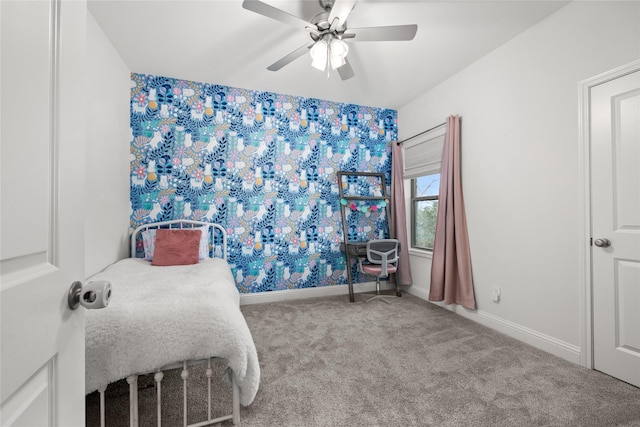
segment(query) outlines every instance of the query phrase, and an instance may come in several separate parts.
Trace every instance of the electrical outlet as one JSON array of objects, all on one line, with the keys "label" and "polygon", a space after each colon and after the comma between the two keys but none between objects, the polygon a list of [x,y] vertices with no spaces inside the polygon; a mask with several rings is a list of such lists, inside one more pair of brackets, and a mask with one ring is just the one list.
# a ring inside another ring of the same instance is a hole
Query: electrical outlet
[{"label": "electrical outlet", "polygon": [[491,300],[494,302],[499,302],[501,298],[501,291],[500,287],[496,286],[494,286],[491,293]]}]

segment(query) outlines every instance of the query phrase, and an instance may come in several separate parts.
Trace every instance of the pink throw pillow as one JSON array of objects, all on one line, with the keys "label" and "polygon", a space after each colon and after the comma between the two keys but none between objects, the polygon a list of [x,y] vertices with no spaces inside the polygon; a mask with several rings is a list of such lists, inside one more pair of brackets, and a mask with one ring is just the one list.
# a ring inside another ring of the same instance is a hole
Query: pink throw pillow
[{"label": "pink throw pillow", "polygon": [[156,233],[155,248],[152,263],[155,266],[161,266],[184,265],[197,264],[199,261],[199,252],[201,233],[201,229],[158,229]]}]

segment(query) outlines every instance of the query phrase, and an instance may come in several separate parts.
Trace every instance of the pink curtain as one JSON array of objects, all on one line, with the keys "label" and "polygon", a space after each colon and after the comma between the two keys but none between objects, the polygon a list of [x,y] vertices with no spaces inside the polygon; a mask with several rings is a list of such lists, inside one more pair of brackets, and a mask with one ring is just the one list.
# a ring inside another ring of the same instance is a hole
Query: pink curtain
[{"label": "pink curtain", "polygon": [[392,143],[392,172],[391,185],[392,229],[394,233],[394,238],[400,241],[400,250],[396,276],[399,285],[412,285],[412,281],[408,249],[409,245],[407,237],[406,214],[404,188],[402,147],[398,143]]},{"label": "pink curtain", "polygon": [[443,301],[447,304],[459,304],[468,309],[476,309],[473,286],[470,251],[461,181],[460,160],[460,119],[458,115],[447,117],[447,125],[441,167],[438,209],[431,274],[431,282],[429,296],[430,301]]}]

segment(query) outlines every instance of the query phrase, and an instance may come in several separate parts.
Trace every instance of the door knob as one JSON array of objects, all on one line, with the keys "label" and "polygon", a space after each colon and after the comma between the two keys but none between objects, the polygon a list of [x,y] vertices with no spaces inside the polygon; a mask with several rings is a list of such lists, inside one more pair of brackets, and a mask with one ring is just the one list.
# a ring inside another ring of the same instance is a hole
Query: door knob
[{"label": "door knob", "polygon": [[598,247],[605,248],[611,246],[611,241],[608,239],[604,238],[602,239],[598,239],[594,240],[594,245]]},{"label": "door knob", "polygon": [[100,281],[90,282],[85,285],[78,281],[74,281],[71,286],[68,293],[68,304],[70,309],[74,310],[80,305],[81,305],[88,309],[98,309],[108,306],[111,296],[111,283],[107,281]]}]

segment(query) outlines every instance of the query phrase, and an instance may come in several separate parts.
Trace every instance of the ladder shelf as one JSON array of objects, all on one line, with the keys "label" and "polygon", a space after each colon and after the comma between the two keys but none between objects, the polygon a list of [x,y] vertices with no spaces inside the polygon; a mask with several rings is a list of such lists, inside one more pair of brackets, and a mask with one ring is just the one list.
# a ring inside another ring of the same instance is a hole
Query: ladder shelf
[{"label": "ladder shelf", "polygon": [[[389,196],[387,190],[385,175],[379,172],[366,172],[338,171],[337,173],[340,202],[340,207],[342,223],[343,242],[340,249],[345,253],[349,292],[349,298],[350,302],[355,302],[355,298],[353,289],[352,260],[366,255],[366,241],[353,241],[349,239],[347,209],[351,209],[351,214],[354,214],[361,210],[359,207],[353,208],[349,202],[366,202],[381,201],[380,207],[384,207],[386,227],[386,233],[389,238],[393,238],[393,230],[391,226],[391,210]],[[369,185],[368,194],[355,194],[357,191],[367,187],[366,183]],[[397,284],[396,280],[396,293],[398,293]],[[372,187],[371,183],[378,183]]]}]

